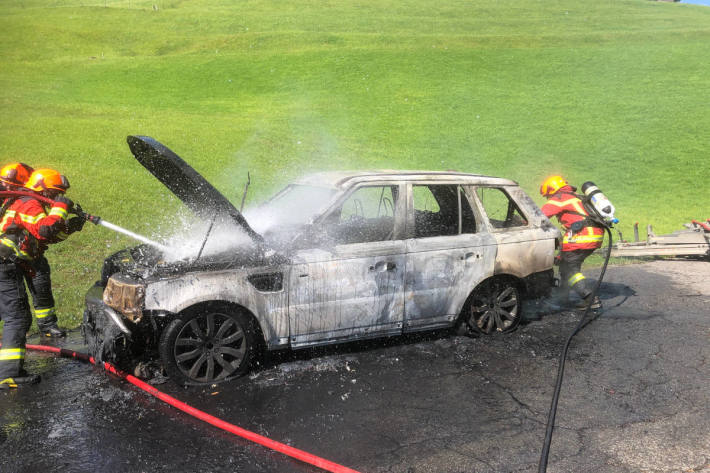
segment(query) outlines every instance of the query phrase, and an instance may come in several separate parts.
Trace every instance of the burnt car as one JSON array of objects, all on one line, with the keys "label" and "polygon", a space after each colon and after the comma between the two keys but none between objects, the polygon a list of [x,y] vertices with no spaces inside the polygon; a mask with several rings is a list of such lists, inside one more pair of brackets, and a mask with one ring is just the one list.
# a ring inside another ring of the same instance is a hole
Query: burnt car
[{"label": "burnt car", "polygon": [[[513,180],[465,173],[416,171],[330,172],[309,175],[287,186],[268,201],[244,215],[188,164],[163,145],[148,137],[128,136],[128,144],[136,159],[190,208],[207,227],[196,254],[173,261],[158,250],[144,245],[118,252],[105,260],[100,280],[87,293],[83,330],[93,356],[115,360],[128,353],[155,348],[168,375],[181,384],[211,384],[242,376],[261,350],[293,349],[458,326],[477,335],[513,331],[520,322],[522,298],[546,295],[553,284],[553,261],[560,234],[531,199]],[[203,251],[209,239],[220,239],[219,251]],[[215,224],[228,229],[217,233]]]}]

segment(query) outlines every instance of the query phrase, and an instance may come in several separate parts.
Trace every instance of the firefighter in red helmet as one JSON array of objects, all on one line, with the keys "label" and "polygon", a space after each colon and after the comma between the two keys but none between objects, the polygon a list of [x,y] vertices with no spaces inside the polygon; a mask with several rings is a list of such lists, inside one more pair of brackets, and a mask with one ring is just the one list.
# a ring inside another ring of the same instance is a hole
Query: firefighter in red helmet
[{"label": "firefighter in red helmet", "polygon": [[0,227],[0,316],[5,323],[0,350],[0,389],[14,388],[20,385],[36,383],[40,380],[38,375],[29,374],[23,370],[25,351],[26,333],[31,323],[31,317],[26,293],[24,289],[24,273],[32,271],[32,262],[41,257],[48,244],[57,243],[65,239],[69,234],[80,230],[84,221],[78,217],[68,219],[68,214],[72,209],[74,203],[63,195],[69,187],[67,178],[52,169],[40,169],[33,172],[26,183],[26,187],[54,201],[53,205],[45,207],[37,198],[25,196],[9,199],[3,205],[4,210]]},{"label": "firefighter in red helmet", "polygon": [[[51,287],[51,270],[47,258],[43,255],[32,262],[32,277],[29,272],[25,272],[25,280],[32,296],[32,303],[34,307],[34,313],[39,331],[42,337],[57,338],[64,337],[67,333],[58,327],[54,300]],[[28,191],[25,185],[34,171],[31,167],[23,163],[11,163],[0,169],[0,183],[6,190]]]},{"label": "firefighter in red helmet", "polygon": [[581,307],[586,307],[587,302],[591,302],[591,310],[601,310],[602,306],[600,299],[596,295],[593,301],[588,300],[593,291],[593,286],[581,272],[581,267],[584,260],[603,244],[604,230],[590,221],[581,199],[575,194],[576,188],[572,186],[560,175],[547,177],[541,186],[540,193],[549,200],[542,208],[543,213],[549,218],[555,216],[565,229],[560,256],[560,264],[561,296],[562,302],[566,303],[570,290],[574,290],[582,299]]}]

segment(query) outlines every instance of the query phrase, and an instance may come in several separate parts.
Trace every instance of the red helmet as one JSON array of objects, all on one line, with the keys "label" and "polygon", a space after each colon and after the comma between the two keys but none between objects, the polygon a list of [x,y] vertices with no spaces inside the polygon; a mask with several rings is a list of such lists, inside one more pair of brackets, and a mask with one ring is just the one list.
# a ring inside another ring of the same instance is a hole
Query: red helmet
[{"label": "red helmet", "polygon": [[0,169],[0,181],[12,185],[21,187],[25,185],[33,172],[33,168],[23,163],[16,162],[7,165]]},{"label": "red helmet", "polygon": [[68,179],[57,171],[52,169],[38,169],[33,172],[25,185],[25,187],[36,192],[40,192],[48,190],[55,190],[64,193],[69,189],[70,185]]}]

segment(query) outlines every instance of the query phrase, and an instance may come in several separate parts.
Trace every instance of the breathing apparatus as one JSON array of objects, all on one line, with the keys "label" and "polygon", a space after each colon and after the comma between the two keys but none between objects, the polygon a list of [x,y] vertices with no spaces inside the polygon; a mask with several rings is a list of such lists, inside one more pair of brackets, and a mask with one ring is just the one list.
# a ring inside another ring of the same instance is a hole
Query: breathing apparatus
[{"label": "breathing apparatus", "polygon": [[615,224],[620,221],[614,216],[615,208],[609,200],[593,182],[587,181],[582,186],[582,190],[584,194],[576,196],[581,200],[587,215],[579,214],[586,218],[575,222],[571,224],[570,228],[573,233],[581,231],[584,227],[593,226],[610,229]]},{"label": "breathing apparatus", "polygon": [[581,188],[586,198],[583,201],[587,210],[594,214],[608,225],[612,225],[618,223],[619,221],[614,215],[615,211],[615,207],[596,185],[590,181],[583,183]]}]

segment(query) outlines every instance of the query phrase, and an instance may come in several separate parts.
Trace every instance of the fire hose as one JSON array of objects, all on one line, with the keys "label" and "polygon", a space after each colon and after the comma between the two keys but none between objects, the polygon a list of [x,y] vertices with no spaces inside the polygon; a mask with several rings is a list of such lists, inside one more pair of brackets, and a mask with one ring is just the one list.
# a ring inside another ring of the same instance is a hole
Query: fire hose
[{"label": "fire hose", "polygon": [[540,458],[538,472],[543,473],[547,472],[547,466],[559,397],[564,373],[564,368],[568,349],[573,338],[579,331],[594,320],[599,315],[597,314],[588,319],[587,316],[594,299],[597,295],[607,268],[611,253],[612,243],[612,235],[609,226],[604,225],[604,228],[609,238],[608,248],[603,266],[592,293],[579,322],[567,339],[560,355],[555,388],[547,421],[546,433]]},{"label": "fire hose", "polygon": [[102,367],[107,371],[121,378],[151,395],[188,414],[223,430],[255,443],[326,471],[334,473],[358,473],[357,471],[304,451],[279,442],[229,423],[191,406],[159,390],[136,377],[121,371],[109,362],[98,362],[88,354],[57,347],[42,345],[31,345],[27,344],[26,349],[36,351],[50,352],[66,358],[72,358]]}]

